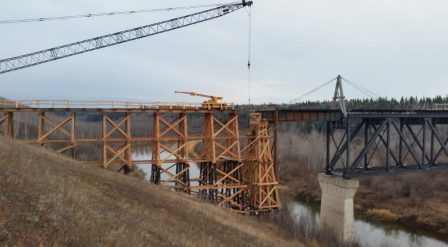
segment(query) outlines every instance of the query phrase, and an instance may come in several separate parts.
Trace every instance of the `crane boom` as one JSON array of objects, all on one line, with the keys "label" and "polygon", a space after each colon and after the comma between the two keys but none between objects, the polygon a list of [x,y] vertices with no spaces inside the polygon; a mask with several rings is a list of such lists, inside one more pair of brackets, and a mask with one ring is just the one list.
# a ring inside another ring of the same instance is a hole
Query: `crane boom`
[{"label": "crane boom", "polygon": [[80,54],[99,49],[139,39],[181,28],[217,18],[229,14],[246,6],[252,6],[252,1],[244,1],[223,5],[218,7],[184,16],[156,23],[97,37],[52,48],[19,56],[9,58],[0,60],[0,74],[18,70],[48,62]]},{"label": "crane boom", "polygon": [[196,96],[208,98],[210,99],[205,101],[202,104],[202,106],[207,108],[210,109],[222,109],[227,106],[227,103],[221,102],[219,101],[223,100],[223,97],[219,96],[215,96],[203,94],[201,93],[191,92],[179,91],[175,91],[176,94],[186,94],[192,96]]},{"label": "crane boom", "polygon": [[216,96],[208,95],[200,93],[192,92],[176,91],[174,92],[177,94],[186,94],[192,96],[196,96],[208,98],[216,100],[222,100],[223,98],[224,97]]}]

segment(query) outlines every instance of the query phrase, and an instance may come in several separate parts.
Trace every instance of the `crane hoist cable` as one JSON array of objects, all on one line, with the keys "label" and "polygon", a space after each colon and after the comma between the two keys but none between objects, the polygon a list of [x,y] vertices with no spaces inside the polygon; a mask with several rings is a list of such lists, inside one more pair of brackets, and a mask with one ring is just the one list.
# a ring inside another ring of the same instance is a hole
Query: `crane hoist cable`
[{"label": "crane hoist cable", "polygon": [[162,8],[148,9],[132,10],[120,11],[84,14],[63,16],[43,17],[36,18],[18,19],[4,20],[0,20],[0,24],[13,24],[35,22],[53,21],[60,20],[79,19],[83,18],[102,17],[107,16],[128,15],[146,13],[170,11],[183,10],[187,10],[201,8],[220,7],[227,4],[208,4],[206,5],[199,5],[176,7]]},{"label": "crane hoist cable", "polygon": [[0,60],[0,74],[18,70],[48,62],[100,49],[155,35],[193,25],[227,15],[247,6],[251,6],[254,2],[243,0],[241,2],[237,2],[225,5],[191,14],[168,20],[159,22],[152,24],[101,36],[64,45],[23,55]]},{"label": "crane hoist cable", "polygon": [[248,38],[248,64],[247,62],[248,70],[248,75],[249,93],[249,101],[248,99],[249,107],[249,111],[251,107],[251,99],[252,83],[251,78],[252,80],[251,69],[251,56],[252,50],[251,52],[252,40],[252,10],[249,5],[248,17],[249,16]]}]

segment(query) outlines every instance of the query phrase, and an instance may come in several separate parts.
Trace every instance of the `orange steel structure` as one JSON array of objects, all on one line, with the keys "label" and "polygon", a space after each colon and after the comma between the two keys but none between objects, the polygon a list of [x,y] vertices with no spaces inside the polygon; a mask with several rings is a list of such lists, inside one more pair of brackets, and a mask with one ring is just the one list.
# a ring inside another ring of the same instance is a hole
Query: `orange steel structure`
[{"label": "orange steel structure", "polygon": [[[260,120],[252,123],[248,135],[240,135],[239,118],[238,113],[230,107],[222,110],[207,109],[195,106],[183,107],[166,105],[159,109],[149,109],[145,107],[70,108],[56,105],[52,108],[32,107],[26,104],[4,105],[0,104],[0,111],[4,113],[0,119],[0,131],[12,138],[20,139],[19,135],[14,133],[14,125],[22,121],[15,118],[16,114],[29,114],[37,116],[37,135],[25,141],[41,145],[77,158],[80,153],[79,146],[89,144],[100,152],[99,159],[86,161],[92,164],[97,164],[109,170],[113,169],[129,173],[138,166],[146,166],[149,171],[148,179],[153,183],[172,187],[175,191],[180,191],[212,201],[221,206],[230,208],[239,212],[252,212],[272,210],[280,207],[274,161],[271,154],[270,140],[267,122]],[[82,126],[86,114],[97,116],[99,121],[93,123],[98,126],[99,136],[89,137],[82,136]],[[133,150],[144,150],[148,155],[143,158],[134,157]],[[145,135],[137,135],[133,124],[145,129]],[[144,115],[146,120],[134,119],[138,116]],[[249,143],[242,149],[241,143]]]}]

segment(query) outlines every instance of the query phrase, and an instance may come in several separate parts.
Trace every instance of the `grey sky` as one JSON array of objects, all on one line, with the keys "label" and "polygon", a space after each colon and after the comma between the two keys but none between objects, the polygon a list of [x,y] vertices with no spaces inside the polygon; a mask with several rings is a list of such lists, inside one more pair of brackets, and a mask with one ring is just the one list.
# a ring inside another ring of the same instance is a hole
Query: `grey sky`
[{"label": "grey sky", "polygon": [[[448,32],[448,2],[441,0],[377,0],[373,1],[357,0],[309,0],[291,1],[256,0],[252,9],[253,17],[253,85],[252,98],[255,103],[286,102],[333,78],[339,74],[382,96],[392,97],[445,95],[448,91]],[[6,74],[0,75],[1,90],[0,95],[15,99],[96,99],[199,102],[199,99],[173,94],[174,90],[189,90],[224,96],[228,102],[246,103],[248,96],[247,70],[248,14],[244,9],[222,18],[160,35]],[[1,34],[0,58],[5,58],[147,24],[192,12],[188,11],[177,11],[126,16],[25,24],[0,25]],[[166,7],[215,3],[224,2],[215,0],[160,0],[98,1],[76,0],[65,1],[47,0],[0,0],[0,19],[12,19]],[[332,88],[326,87],[308,99],[331,99]],[[346,94],[350,97],[362,97],[366,96],[346,86]]]}]

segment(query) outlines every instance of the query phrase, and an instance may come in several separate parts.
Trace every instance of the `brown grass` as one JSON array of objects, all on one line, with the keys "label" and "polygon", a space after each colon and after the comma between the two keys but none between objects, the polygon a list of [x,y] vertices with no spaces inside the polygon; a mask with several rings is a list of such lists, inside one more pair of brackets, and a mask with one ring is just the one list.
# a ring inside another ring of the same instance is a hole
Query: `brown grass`
[{"label": "brown grass", "polygon": [[381,219],[391,220],[394,221],[398,219],[398,215],[386,209],[368,209],[366,214],[372,217],[377,217]]},{"label": "brown grass", "polygon": [[285,239],[277,227],[247,216],[243,216],[179,193],[172,192],[166,189],[97,168],[90,167],[37,147],[25,146],[0,137],[0,245],[13,246],[296,246],[301,244]]}]

